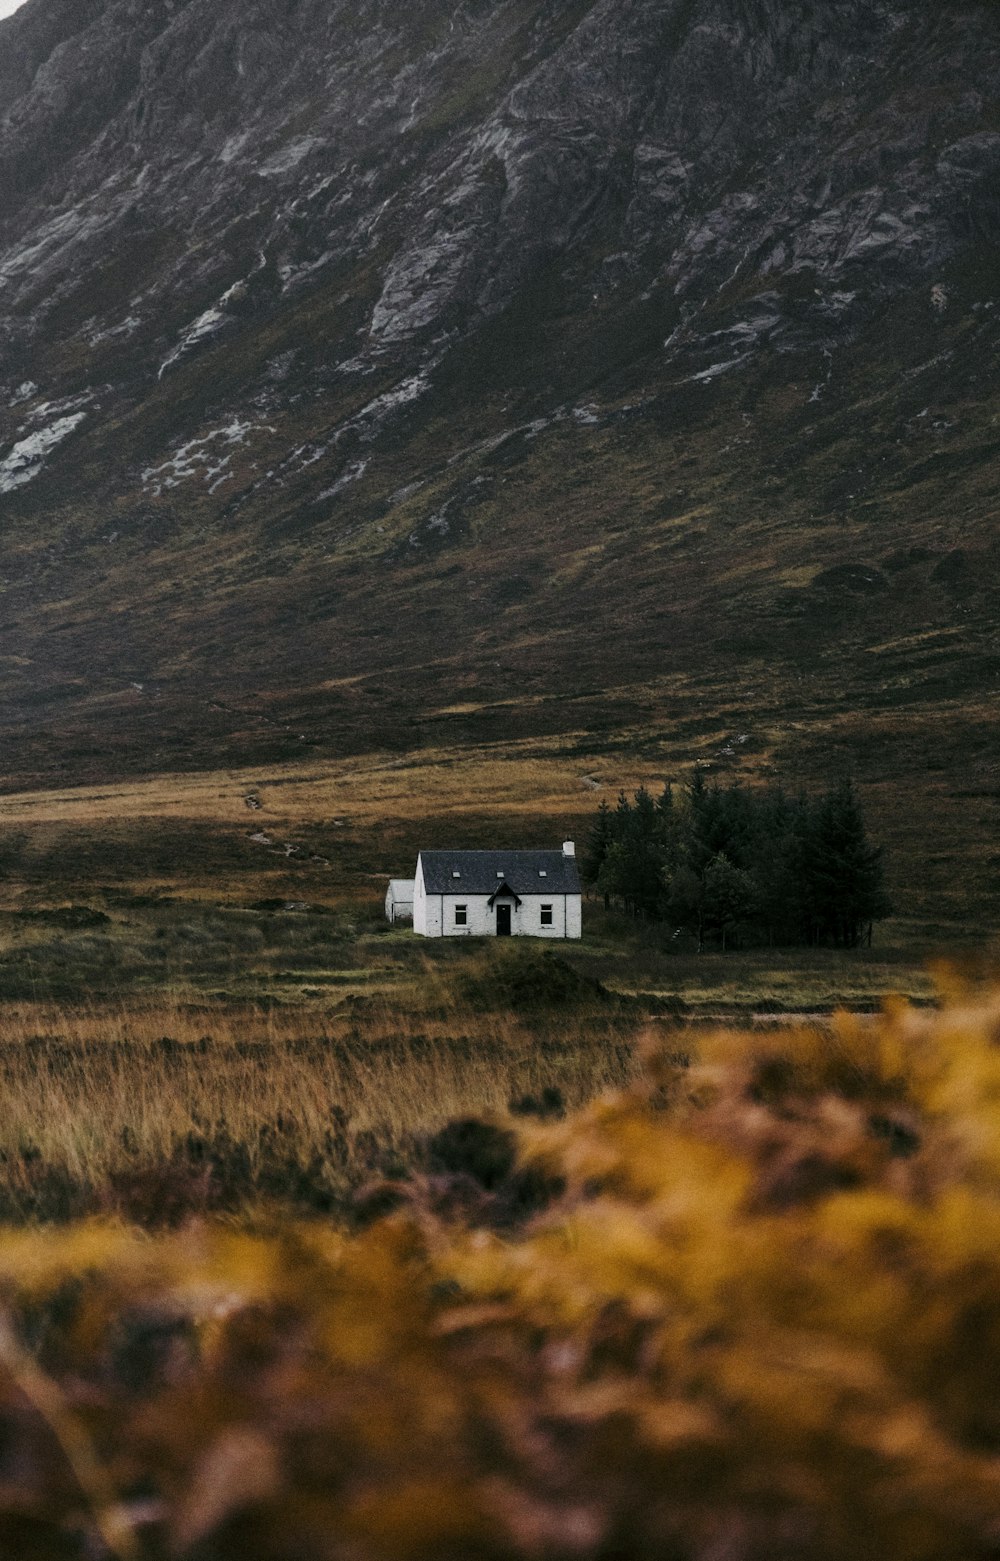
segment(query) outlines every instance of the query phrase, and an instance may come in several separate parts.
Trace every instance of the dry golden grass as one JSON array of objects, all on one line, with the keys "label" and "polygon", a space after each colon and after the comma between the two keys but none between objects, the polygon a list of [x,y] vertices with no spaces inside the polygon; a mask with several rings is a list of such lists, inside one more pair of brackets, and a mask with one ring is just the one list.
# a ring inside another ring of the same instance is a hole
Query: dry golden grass
[{"label": "dry golden grass", "polygon": [[[628,1077],[634,1064],[632,1043],[638,1020],[627,1012],[550,1014],[541,1019],[501,1010],[474,1013],[455,1001],[453,984],[444,972],[430,972],[415,994],[422,1005],[409,1011],[379,998],[332,1014],[302,1008],[260,1009],[135,1000],[123,1007],[7,1004],[0,1029],[0,1216],[10,1219],[61,1218],[99,1208],[125,1208],[156,1221],[144,1181],[172,1173],[176,1182],[165,1217],[176,1218],[199,1207],[250,1208],[261,1199],[306,1207],[343,1208],[367,1177],[412,1163],[421,1143],[450,1119],[505,1112],[511,1100],[553,1089],[573,1107]],[[134,1205],[132,1183],[141,1182]]]},{"label": "dry golden grass", "polygon": [[[417,756],[375,755],[353,760],[293,763],[196,774],[171,774],[112,785],[16,793],[0,798],[0,825],[119,822],[144,818],[265,823],[274,820],[307,823],[343,819],[370,826],[387,820],[419,820],[430,815],[494,814],[500,819],[530,816],[557,819],[595,808],[601,797],[666,779],[662,765],[618,758],[568,759],[562,751],[567,739],[551,742],[552,756],[539,755],[540,741],[490,748],[424,750]],[[260,799],[260,811],[249,811],[245,800],[250,794]]]}]

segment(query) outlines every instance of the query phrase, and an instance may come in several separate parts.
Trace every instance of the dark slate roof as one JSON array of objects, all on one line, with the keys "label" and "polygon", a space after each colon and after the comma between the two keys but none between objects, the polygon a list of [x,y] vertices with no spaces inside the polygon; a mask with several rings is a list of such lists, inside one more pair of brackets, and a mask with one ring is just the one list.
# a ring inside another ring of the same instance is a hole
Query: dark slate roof
[{"label": "dark slate roof", "polygon": [[426,892],[432,894],[456,894],[462,892],[492,895],[503,880],[517,895],[574,894],[581,892],[576,858],[566,856],[561,850],[457,851],[436,850],[420,852]]}]

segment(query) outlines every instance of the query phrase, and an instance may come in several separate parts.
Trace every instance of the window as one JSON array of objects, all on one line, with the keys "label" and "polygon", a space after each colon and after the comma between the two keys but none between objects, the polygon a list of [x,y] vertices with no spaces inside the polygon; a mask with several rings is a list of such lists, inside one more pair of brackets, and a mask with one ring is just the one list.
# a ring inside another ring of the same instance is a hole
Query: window
[{"label": "window", "polygon": [[553,904],[542,904],[540,914],[540,924],[544,927],[553,925]]},{"label": "window", "polygon": [[456,926],[467,926],[467,905],[456,905],[454,909],[454,920]]},{"label": "window", "polygon": [[496,874],[497,879],[504,879],[505,875],[505,871],[499,870]]},{"label": "window", "polygon": [[454,879],[458,879],[462,876],[459,870],[452,870],[452,876]]},{"label": "window", "polygon": [[538,871],[538,875],[541,879],[547,877],[547,870],[541,870]]}]

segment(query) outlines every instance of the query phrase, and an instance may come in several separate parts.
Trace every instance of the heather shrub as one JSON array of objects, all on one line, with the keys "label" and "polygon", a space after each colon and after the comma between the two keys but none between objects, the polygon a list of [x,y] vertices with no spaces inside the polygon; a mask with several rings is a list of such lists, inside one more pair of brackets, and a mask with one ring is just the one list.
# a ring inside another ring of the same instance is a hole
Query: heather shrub
[{"label": "heather shrub", "polygon": [[599,981],[580,973],[565,959],[549,951],[515,944],[497,949],[488,946],[477,963],[467,966],[455,983],[461,999],[475,1011],[507,1009],[517,1014],[591,1006],[608,1002],[609,994]]},{"label": "heather shrub", "polygon": [[[988,1561],[1000,1548],[1000,997],[972,1001],[958,993],[940,1014],[896,1008],[871,1023],[841,1019],[832,1035],[803,1029],[765,1037],[723,1032],[705,1037],[689,1067],[651,1037],[637,1083],[566,1116],[529,1114],[436,1135],[425,1172],[377,1200],[354,1233],[320,1220],[243,1229],[209,1220],[154,1237],[112,1222],[8,1234],[0,1247],[0,1556],[175,1558],[203,1561],[648,1561]],[[548,1202],[504,1231],[476,1223],[441,1197],[441,1181],[464,1178],[489,1198],[529,1171],[551,1189]]]}]

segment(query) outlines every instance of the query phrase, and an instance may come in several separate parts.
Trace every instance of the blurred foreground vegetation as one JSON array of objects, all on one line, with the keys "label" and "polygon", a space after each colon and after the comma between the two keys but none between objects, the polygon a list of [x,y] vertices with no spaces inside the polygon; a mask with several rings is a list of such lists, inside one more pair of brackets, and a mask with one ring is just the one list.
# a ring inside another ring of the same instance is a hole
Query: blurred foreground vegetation
[{"label": "blurred foreground vegetation", "polygon": [[568,1114],[553,1094],[441,1130],[425,1168],[372,1183],[350,1222],[261,1220],[255,1229],[202,1221],[155,1237],[106,1220],[52,1232],[8,1232],[0,1246],[0,1555],[33,1558],[184,1558],[193,1561],[515,1561],[526,1558],[736,1558],[740,1561],[982,1561],[997,1556],[1000,1464],[1000,995],[954,991],[940,1013],[897,1004],[879,1019],[842,1018],[830,1029],[702,1033],[693,1054],[659,1026],[648,1032],[634,1077]]}]

